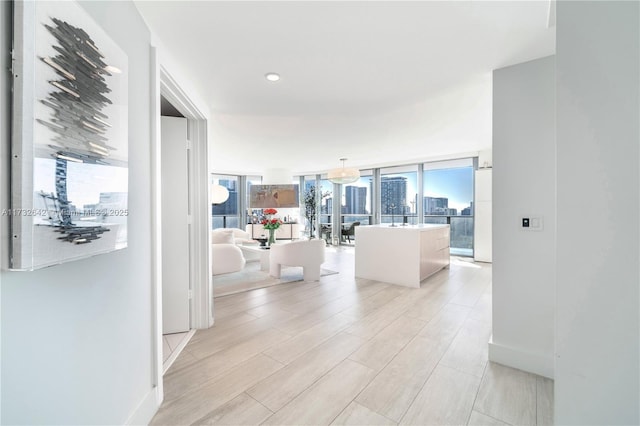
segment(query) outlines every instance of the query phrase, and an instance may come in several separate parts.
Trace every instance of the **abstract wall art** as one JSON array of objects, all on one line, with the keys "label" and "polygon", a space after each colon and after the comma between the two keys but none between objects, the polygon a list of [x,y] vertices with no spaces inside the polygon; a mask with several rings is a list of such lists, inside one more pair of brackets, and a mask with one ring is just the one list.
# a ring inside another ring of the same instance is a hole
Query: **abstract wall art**
[{"label": "abstract wall art", "polygon": [[299,185],[296,184],[284,185],[252,185],[250,188],[249,207],[258,209],[263,208],[299,208]]},{"label": "abstract wall art", "polygon": [[11,162],[11,209],[1,213],[11,216],[11,243],[10,270],[30,270],[117,250],[127,247],[128,187],[128,57],[77,2],[14,2],[14,29],[13,104]]}]

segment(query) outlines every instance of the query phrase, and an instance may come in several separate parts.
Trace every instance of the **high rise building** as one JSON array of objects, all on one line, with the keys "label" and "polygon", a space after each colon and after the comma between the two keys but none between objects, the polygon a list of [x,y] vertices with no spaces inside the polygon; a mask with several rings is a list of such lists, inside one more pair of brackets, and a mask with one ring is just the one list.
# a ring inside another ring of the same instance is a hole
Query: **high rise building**
[{"label": "high rise building", "polygon": [[[407,188],[407,178],[399,176],[395,177],[381,177],[381,211],[383,215],[396,214],[402,215],[403,209],[407,204],[406,202]],[[390,207],[394,205],[395,209]]]},{"label": "high rise building", "polygon": [[345,208],[343,209],[343,213],[348,214],[367,214],[366,207],[367,187],[347,186],[345,188]]},{"label": "high rise building", "polygon": [[469,215],[467,216],[473,215],[473,202],[470,202],[470,206],[463,209],[462,208],[461,215]]},{"label": "high rise building", "polygon": [[324,205],[321,206],[321,213],[324,214],[330,214],[332,213],[332,209],[333,199],[331,196],[330,198],[326,198],[325,201]]},{"label": "high rise building", "polygon": [[424,197],[423,202],[424,215],[447,215],[449,210],[448,207],[448,198],[442,197]]}]

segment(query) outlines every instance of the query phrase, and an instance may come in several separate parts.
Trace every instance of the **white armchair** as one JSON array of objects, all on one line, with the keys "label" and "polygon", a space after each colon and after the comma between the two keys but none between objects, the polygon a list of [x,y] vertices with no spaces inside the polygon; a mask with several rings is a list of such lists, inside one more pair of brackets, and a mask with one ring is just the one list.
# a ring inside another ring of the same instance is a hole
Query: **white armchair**
[{"label": "white armchair", "polygon": [[270,247],[270,275],[276,278],[281,278],[281,265],[292,266],[299,266],[303,267],[303,277],[304,281],[316,281],[320,279],[321,264],[325,262],[325,241],[321,239],[314,239],[310,240],[300,240],[285,244],[275,244]]}]

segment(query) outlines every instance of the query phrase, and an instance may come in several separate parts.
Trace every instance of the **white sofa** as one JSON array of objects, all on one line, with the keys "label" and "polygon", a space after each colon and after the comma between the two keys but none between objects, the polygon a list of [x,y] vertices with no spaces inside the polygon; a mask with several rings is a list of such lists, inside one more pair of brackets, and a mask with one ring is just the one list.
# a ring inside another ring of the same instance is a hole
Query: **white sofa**
[{"label": "white sofa", "polygon": [[216,229],[211,232],[211,247],[212,269],[212,274],[217,275],[239,271],[243,269],[246,263],[246,259],[237,244],[249,243],[254,240],[249,239],[247,233],[239,229],[230,228],[228,229]]},{"label": "white sofa", "polygon": [[320,279],[321,269],[321,265],[325,260],[325,252],[326,242],[321,239],[313,239],[311,240],[300,240],[285,244],[275,244],[270,247],[270,275],[276,278],[280,278],[282,265],[291,266],[299,266],[303,267],[303,281],[316,281]]},{"label": "white sofa", "polygon": [[252,238],[251,234],[241,229],[237,228],[220,228],[212,230],[212,242],[218,240],[228,238],[229,234],[233,235],[233,243],[239,245],[254,244],[258,244],[258,242]]}]

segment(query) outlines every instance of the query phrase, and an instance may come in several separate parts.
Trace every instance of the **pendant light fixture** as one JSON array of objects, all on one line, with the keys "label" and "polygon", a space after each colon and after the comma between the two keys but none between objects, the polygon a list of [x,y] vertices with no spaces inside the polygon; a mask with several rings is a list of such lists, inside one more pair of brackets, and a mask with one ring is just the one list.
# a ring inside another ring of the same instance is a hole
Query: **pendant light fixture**
[{"label": "pendant light fixture", "polygon": [[213,183],[211,187],[210,193],[211,199],[212,204],[217,205],[221,204],[227,201],[229,197],[229,192],[227,188],[217,183]]},{"label": "pendant light fixture", "polygon": [[334,183],[340,184],[344,184],[351,183],[357,181],[360,177],[360,173],[358,169],[354,168],[345,168],[344,163],[347,159],[345,158],[341,158],[340,161],[342,161],[342,167],[330,170],[327,176],[330,181]]}]

